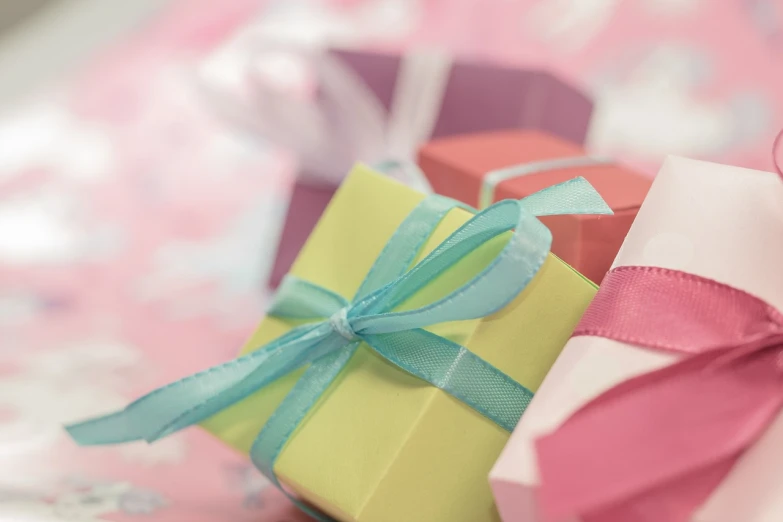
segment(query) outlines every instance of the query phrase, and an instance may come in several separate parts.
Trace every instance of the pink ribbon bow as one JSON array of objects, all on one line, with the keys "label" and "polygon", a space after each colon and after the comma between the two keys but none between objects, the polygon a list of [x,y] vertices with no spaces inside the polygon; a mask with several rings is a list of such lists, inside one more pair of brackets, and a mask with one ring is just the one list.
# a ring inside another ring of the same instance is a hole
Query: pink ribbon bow
[{"label": "pink ribbon bow", "polygon": [[761,436],[783,406],[783,315],[764,301],[738,289],[699,276],[662,268],[631,266],[612,269],[573,335],[598,336],[634,345],[687,355],[668,367],[627,380],[589,402],[552,433],[536,441],[541,479],[540,500],[544,514],[558,520],[579,514],[584,522],[685,522],[710,495],[741,455]]}]

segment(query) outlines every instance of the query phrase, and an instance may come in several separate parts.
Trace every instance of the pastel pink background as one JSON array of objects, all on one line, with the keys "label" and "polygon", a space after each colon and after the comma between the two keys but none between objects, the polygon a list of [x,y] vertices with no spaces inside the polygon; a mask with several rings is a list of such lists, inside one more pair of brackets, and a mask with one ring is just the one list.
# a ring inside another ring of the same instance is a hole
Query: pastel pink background
[{"label": "pastel pink background", "polygon": [[128,39],[103,52],[63,84],[45,90],[0,119],[0,520],[17,520],[23,513],[35,520],[109,520],[294,522],[305,519],[253,472],[246,461],[195,429],[153,445],[80,450],[67,441],[60,423],[123,406],[127,400],[150,388],[232,356],[261,315],[266,297],[262,291],[296,161],[282,151],[229,128],[206,106],[195,84],[194,71],[242,23],[252,21],[268,35],[301,40],[402,48],[418,44],[438,45],[469,56],[550,68],[596,94],[596,114],[589,141],[594,150],[617,155],[653,173],[667,152],[768,170],[772,139],[783,122],[783,6],[776,0],[347,0],[328,2],[293,0],[183,0]]}]

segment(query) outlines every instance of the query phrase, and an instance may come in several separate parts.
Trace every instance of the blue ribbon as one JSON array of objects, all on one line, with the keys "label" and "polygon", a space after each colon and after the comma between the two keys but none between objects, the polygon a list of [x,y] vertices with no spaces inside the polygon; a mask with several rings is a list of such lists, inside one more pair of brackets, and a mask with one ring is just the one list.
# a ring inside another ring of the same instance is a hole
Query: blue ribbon
[{"label": "blue ribbon", "polygon": [[[273,466],[292,433],[340,372],[362,342],[396,366],[450,394],[505,429],[511,432],[533,396],[531,391],[458,344],[422,329],[436,323],[481,318],[502,309],[521,292],[542,266],[551,246],[551,233],[535,216],[563,214],[612,214],[610,209],[584,178],[576,178],[519,200],[504,200],[475,215],[417,264],[408,269],[430,234],[449,210],[461,204],[439,196],[430,196],[413,210],[387,243],[351,301],[327,289],[292,276],[286,278],[269,313],[283,318],[319,320],[293,328],[288,333],[244,356],[169,384],[136,400],[120,411],[66,427],[70,435],[79,445],[101,445],[143,440],[152,442],[212,416],[294,370],[307,366],[305,372],[263,427],[249,453],[255,466],[280,488]],[[502,251],[477,276],[444,297],[414,310],[395,311],[400,305],[471,252],[494,237],[514,230]],[[329,519],[297,502],[304,511],[321,520]]]},{"label": "blue ribbon", "polygon": [[490,171],[483,177],[479,193],[479,209],[483,209],[491,205],[497,185],[504,181],[517,178],[554,170],[567,169],[572,169],[615,164],[614,159],[588,156],[576,156],[562,158],[562,157],[547,159],[514,165]]}]

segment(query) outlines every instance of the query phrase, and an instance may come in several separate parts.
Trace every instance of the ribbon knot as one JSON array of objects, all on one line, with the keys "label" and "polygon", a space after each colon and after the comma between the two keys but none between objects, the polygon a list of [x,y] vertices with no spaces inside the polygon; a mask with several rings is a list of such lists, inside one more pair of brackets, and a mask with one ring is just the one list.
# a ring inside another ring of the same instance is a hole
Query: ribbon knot
[{"label": "ribbon knot", "polygon": [[[584,178],[576,178],[536,193],[521,201],[507,199],[475,215],[415,265],[410,266],[436,226],[450,210],[462,204],[439,196],[426,197],[408,216],[386,244],[351,301],[326,288],[289,275],[280,288],[269,315],[312,322],[292,328],[288,333],[244,356],[186,378],[149,393],[118,412],[67,427],[70,435],[81,445],[97,445],[141,440],[152,441],[206,419],[296,370],[306,366],[304,373],[262,428],[249,452],[254,465],[278,487],[273,465],[291,435],[348,362],[361,343],[397,367],[446,392],[510,432],[533,396],[531,391],[457,343],[422,329],[432,324],[481,318],[502,309],[526,287],[542,266],[551,247],[551,233],[535,216],[559,214],[612,214],[609,208]],[[470,280],[439,299],[414,309],[398,310],[400,306],[472,252],[503,233],[510,237],[501,252]],[[328,519],[297,503],[305,511],[320,520]]]},{"label": "ribbon knot", "polygon": [[352,327],[348,318],[348,307],[343,307],[329,318],[329,323],[335,332],[348,341],[354,341],[359,339]]}]

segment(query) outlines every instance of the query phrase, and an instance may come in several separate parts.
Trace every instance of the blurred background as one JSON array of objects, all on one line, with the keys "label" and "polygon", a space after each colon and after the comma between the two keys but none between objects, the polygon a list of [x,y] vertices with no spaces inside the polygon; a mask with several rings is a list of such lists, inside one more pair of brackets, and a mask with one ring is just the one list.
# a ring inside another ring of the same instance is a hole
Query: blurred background
[{"label": "blurred background", "polygon": [[[344,46],[395,51],[433,47],[466,59],[547,70],[589,93],[596,103],[587,140],[589,151],[613,155],[653,176],[667,153],[771,170],[771,142],[783,122],[783,3],[779,0],[207,0],[109,2],[98,0],[0,0],[0,520],[131,520],[143,516],[158,520],[304,520],[240,459],[194,429],[157,444],[78,452],[61,432],[60,423],[121,406],[139,392],[232,356],[254,327],[267,301],[266,281],[297,164],[296,155],[242,128],[225,115],[225,104],[241,99],[248,63],[247,39],[318,47]],[[289,63],[266,64],[265,73],[284,87],[295,84],[299,71]]]}]

